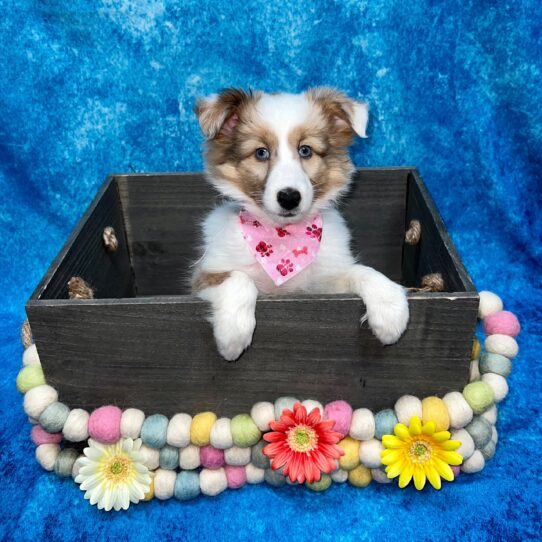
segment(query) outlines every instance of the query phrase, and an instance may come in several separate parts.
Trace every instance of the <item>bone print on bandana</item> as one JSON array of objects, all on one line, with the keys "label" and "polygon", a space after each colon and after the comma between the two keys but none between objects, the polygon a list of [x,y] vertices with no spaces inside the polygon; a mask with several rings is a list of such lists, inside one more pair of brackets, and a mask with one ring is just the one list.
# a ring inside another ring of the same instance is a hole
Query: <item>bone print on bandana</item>
[{"label": "bone print on bandana", "polygon": [[322,233],[322,219],[319,213],[308,221],[276,227],[262,223],[247,211],[242,210],[239,216],[243,237],[247,243],[252,254],[276,285],[280,286],[306,268],[314,261],[319,250]]}]

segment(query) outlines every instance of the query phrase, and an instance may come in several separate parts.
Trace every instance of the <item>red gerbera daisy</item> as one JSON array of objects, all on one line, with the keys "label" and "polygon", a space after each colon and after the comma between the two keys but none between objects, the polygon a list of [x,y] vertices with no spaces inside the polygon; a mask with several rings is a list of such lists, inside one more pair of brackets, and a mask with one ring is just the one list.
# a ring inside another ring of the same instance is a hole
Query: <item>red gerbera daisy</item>
[{"label": "red gerbera daisy", "polygon": [[340,433],[332,431],[335,420],[321,420],[320,409],[314,408],[308,415],[306,408],[299,403],[295,403],[294,410],[284,409],[279,421],[270,422],[271,431],[265,434],[263,438],[270,443],[263,448],[263,453],[271,459],[271,465],[274,471],[284,466],[283,474],[289,477],[292,482],[297,480],[300,484],[306,480],[310,483],[320,480],[322,472],[328,474],[336,468],[335,460],[344,455],[344,451],[336,445],[343,437]]}]

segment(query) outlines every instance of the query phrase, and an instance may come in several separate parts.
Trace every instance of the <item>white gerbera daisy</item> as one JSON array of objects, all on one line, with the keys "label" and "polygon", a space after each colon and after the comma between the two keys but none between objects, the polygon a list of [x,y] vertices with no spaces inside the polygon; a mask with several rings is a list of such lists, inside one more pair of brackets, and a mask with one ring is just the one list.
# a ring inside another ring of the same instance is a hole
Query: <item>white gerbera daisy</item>
[{"label": "white gerbera daisy", "polygon": [[148,468],[144,464],[143,456],[140,451],[141,439],[134,440],[127,438],[110,445],[104,445],[92,439],[88,440],[89,447],[84,449],[84,458],[79,459],[81,467],[75,481],[80,484],[80,489],[86,492],[84,496],[93,505],[97,504],[99,509],[112,510],[128,509],[130,503],[138,503],[150,489],[151,479]]}]

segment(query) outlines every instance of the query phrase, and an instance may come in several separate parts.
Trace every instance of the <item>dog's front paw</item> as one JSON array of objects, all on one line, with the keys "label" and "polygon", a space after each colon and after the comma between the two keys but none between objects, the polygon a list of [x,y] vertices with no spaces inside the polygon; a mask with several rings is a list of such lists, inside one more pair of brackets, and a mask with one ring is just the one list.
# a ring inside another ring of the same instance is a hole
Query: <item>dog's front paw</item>
[{"label": "dog's front paw", "polygon": [[218,350],[222,357],[228,361],[234,361],[238,359],[244,351],[250,346],[256,323],[255,317],[254,313],[247,310],[241,310],[234,314],[224,314],[214,320],[214,334]]},{"label": "dog's front paw", "polygon": [[405,290],[399,285],[391,281],[387,281],[387,284],[380,284],[378,289],[365,298],[365,302],[367,310],[367,315],[361,320],[367,319],[370,327],[375,335],[383,344],[388,345],[397,342],[406,329],[409,319],[409,308]]}]

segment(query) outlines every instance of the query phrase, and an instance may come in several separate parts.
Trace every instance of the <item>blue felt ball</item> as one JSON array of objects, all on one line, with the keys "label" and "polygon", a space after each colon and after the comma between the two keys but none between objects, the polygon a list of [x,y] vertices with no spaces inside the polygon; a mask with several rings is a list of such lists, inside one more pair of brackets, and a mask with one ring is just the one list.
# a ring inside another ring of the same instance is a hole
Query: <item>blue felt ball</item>
[{"label": "blue felt ball", "polygon": [[174,470],[178,467],[179,463],[179,453],[178,449],[169,445],[167,445],[160,449],[159,462],[160,468],[170,470]]},{"label": "blue felt ball", "polygon": [[506,377],[510,374],[512,367],[512,363],[509,358],[499,354],[491,353],[484,353],[481,357],[479,363],[479,370],[481,374],[490,373],[494,373]]},{"label": "blue felt ball", "polygon": [[68,417],[70,410],[68,406],[59,402],[54,402],[45,409],[40,416],[39,422],[43,429],[49,433],[56,433],[62,431],[64,425]]},{"label": "blue felt ball", "polygon": [[168,419],[166,416],[159,414],[155,414],[146,418],[141,429],[141,438],[144,444],[152,448],[158,449],[162,448],[166,445],[166,441],[168,424]]},{"label": "blue felt ball", "polygon": [[375,414],[375,438],[381,439],[383,435],[389,434],[393,434],[394,427],[398,422],[398,420],[393,409],[385,409]]},{"label": "blue felt ball", "polygon": [[181,471],[176,478],[174,489],[174,494],[177,499],[184,501],[192,499],[198,496],[200,492],[199,476],[197,472],[193,471]]},{"label": "blue felt ball", "polygon": [[473,419],[465,428],[472,438],[475,444],[476,448],[480,450],[484,448],[490,441],[492,436],[492,425],[484,418],[480,416],[475,416]]}]

